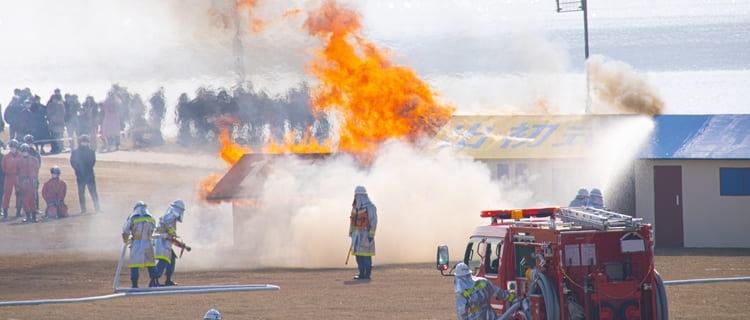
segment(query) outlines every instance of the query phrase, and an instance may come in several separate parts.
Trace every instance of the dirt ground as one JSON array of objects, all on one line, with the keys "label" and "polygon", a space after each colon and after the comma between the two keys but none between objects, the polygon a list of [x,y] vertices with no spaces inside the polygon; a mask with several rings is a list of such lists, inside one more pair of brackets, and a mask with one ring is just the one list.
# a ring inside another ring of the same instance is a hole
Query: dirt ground
[{"label": "dirt ground", "polygon": [[[350,280],[356,269],[352,266],[326,269],[240,269],[217,271],[178,271],[175,279],[183,285],[233,284],[271,284],[280,286],[280,291],[197,294],[118,298],[91,302],[0,307],[0,319],[200,319],[209,308],[218,308],[226,319],[455,319],[452,277],[442,277],[435,269],[433,261],[411,264],[377,265],[377,257],[371,282],[359,282]],[[113,292],[112,283],[119,256],[118,249],[109,254],[91,253],[99,240],[113,238],[111,230],[90,230],[83,239],[76,230],[87,220],[104,222],[111,219],[123,220],[119,208],[132,206],[132,198],[143,198],[144,188],[169,190],[197,183],[192,177],[198,174],[216,172],[214,163],[196,162],[183,166],[160,163],[145,163],[138,154],[120,151],[101,155],[96,167],[97,180],[104,213],[79,215],[74,181],[66,154],[43,158],[42,173],[54,164],[60,165],[69,188],[67,200],[73,214],[70,218],[34,224],[22,224],[16,219],[0,222],[0,301],[70,298],[105,295]],[[750,282],[673,286],[667,288],[671,319],[750,319],[750,305],[746,302],[750,294]],[[750,249],[684,249],[680,250],[659,250],[656,259],[656,267],[666,280],[708,277],[750,276]],[[128,286],[126,274],[120,282],[120,286]],[[183,174],[187,169],[193,173],[189,177]],[[165,201],[146,197],[145,201]],[[142,270],[142,279],[147,278]]]}]

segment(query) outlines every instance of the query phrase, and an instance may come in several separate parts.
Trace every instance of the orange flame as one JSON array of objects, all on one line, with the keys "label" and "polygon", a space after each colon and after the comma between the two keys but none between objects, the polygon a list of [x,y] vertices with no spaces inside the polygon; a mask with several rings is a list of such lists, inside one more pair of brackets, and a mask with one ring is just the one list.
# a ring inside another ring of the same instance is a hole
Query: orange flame
[{"label": "orange flame", "polygon": [[[389,60],[390,52],[363,38],[359,33],[361,26],[359,13],[341,6],[333,0],[326,0],[318,10],[310,12],[304,26],[310,35],[318,37],[323,47],[316,50],[314,59],[305,69],[319,79],[317,86],[311,90],[310,102],[315,112],[325,112],[335,114],[340,120],[337,146],[333,146],[331,141],[318,142],[310,133],[313,128],[308,128],[301,136],[296,130],[288,133],[278,142],[273,142],[262,148],[266,153],[329,153],[333,150],[356,154],[362,162],[369,162],[375,155],[380,144],[389,139],[401,139],[414,143],[431,136],[448,121],[455,110],[455,106],[437,102],[436,93],[409,68],[397,65]],[[222,145],[220,156],[230,165],[234,164],[246,153],[252,153],[250,149],[235,144],[229,136],[229,125],[219,125],[221,133],[219,139]],[[259,25],[258,33],[269,24],[252,16],[258,0],[239,0],[237,10],[246,9],[252,26]],[[284,13],[282,19],[299,15],[299,8]],[[218,179],[211,184],[205,180],[203,185],[210,192]]]},{"label": "orange flame", "polygon": [[311,102],[316,111],[334,111],[345,118],[339,132],[340,139],[337,150],[346,152],[374,154],[379,144],[390,138],[405,139],[412,143],[432,135],[447,122],[454,111],[454,106],[436,102],[435,94],[425,82],[418,78],[414,70],[396,65],[388,60],[388,53],[357,34],[361,27],[359,13],[342,7],[334,1],[328,0],[317,10],[310,13],[304,26],[312,36],[316,36],[324,43],[324,47],[317,51],[315,58],[306,70],[319,79],[319,85],[313,91]]},{"label": "orange flame", "polygon": [[322,144],[319,143],[315,137],[310,136],[310,129],[305,131],[300,141],[296,141],[299,133],[296,129],[291,132],[287,133],[280,143],[278,143],[273,141],[264,147],[263,151],[266,153],[330,153],[332,148],[330,140]]},{"label": "orange flame", "polygon": [[297,8],[294,9],[290,10],[289,10],[285,12],[282,14],[282,18],[286,19],[287,18],[297,17],[301,13],[301,9]]},{"label": "orange flame", "polygon": [[251,21],[251,30],[256,33],[259,33],[263,31],[263,30],[271,23],[257,18],[253,18]]},{"label": "orange flame", "polygon": [[215,173],[201,180],[199,184],[198,189],[199,199],[209,202],[208,196],[222,177],[221,174]]},{"label": "orange flame", "polygon": [[[244,154],[253,153],[251,148],[242,146],[235,143],[230,137],[230,128],[239,121],[238,120],[227,116],[223,116],[215,120],[215,123],[220,130],[220,134],[218,138],[221,143],[219,154],[229,167],[235,164]],[[199,198],[208,201],[207,197],[222,178],[221,174],[215,173],[203,179],[202,179],[199,185]]]}]

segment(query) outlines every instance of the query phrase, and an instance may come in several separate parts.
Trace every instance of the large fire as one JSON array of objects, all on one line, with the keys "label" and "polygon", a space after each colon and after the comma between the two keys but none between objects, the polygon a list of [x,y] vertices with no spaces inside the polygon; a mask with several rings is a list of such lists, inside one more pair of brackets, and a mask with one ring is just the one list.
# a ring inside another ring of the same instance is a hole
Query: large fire
[{"label": "large fire", "polygon": [[[317,9],[309,12],[303,27],[310,35],[319,38],[322,47],[314,50],[314,57],[305,70],[315,76],[319,82],[312,89],[310,103],[315,112],[324,112],[335,115],[339,122],[336,145],[329,141],[318,141],[311,136],[312,128],[303,133],[292,131],[278,141],[274,141],[262,148],[265,153],[318,153],[341,152],[354,154],[364,163],[369,162],[377,152],[379,145],[388,139],[399,139],[414,143],[431,136],[448,121],[455,109],[452,105],[439,103],[434,92],[427,83],[418,78],[415,71],[407,67],[397,65],[389,60],[389,51],[380,48],[361,36],[360,14],[332,0],[327,0]],[[219,139],[222,145],[220,155],[230,166],[238,161],[243,155],[252,151],[233,142],[230,136],[229,126],[222,125]],[[218,179],[210,176],[201,186],[203,196],[211,191]],[[237,10],[250,10],[257,5],[257,0],[245,0],[238,3]],[[296,14],[300,10],[291,10],[287,12]],[[249,19],[256,19],[249,13]]]},{"label": "large fire", "polygon": [[309,34],[318,37],[324,46],[317,50],[315,58],[306,70],[318,78],[318,85],[314,88],[311,103],[317,111],[333,111],[343,120],[339,132],[338,151],[374,154],[379,144],[388,139],[405,139],[411,142],[433,135],[441,126],[447,122],[454,111],[454,107],[436,102],[435,94],[425,82],[418,78],[412,69],[396,65],[388,59],[388,53],[358,34],[361,27],[359,13],[342,7],[333,0],[325,2],[319,9],[310,13],[304,25]]}]

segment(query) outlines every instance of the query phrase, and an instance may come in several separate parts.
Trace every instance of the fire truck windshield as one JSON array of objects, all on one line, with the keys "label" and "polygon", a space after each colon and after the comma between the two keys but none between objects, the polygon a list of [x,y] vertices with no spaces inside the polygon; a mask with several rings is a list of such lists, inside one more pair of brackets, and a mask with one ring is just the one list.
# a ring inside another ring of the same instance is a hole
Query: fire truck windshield
[{"label": "fire truck windshield", "polygon": [[497,275],[500,263],[499,258],[501,254],[502,246],[502,238],[480,237],[475,238],[471,238],[469,243],[467,244],[464,261],[470,268],[474,275],[483,275],[495,276]]}]

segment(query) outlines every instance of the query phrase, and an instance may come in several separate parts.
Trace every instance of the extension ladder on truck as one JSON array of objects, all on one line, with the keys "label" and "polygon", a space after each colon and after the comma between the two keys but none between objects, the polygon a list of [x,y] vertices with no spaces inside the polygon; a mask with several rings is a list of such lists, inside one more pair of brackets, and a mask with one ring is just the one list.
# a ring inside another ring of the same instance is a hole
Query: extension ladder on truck
[{"label": "extension ladder on truck", "polygon": [[563,221],[588,228],[592,228],[605,231],[610,230],[635,230],[642,222],[642,218],[635,218],[631,216],[610,211],[591,207],[565,207],[559,209],[556,216]]}]

